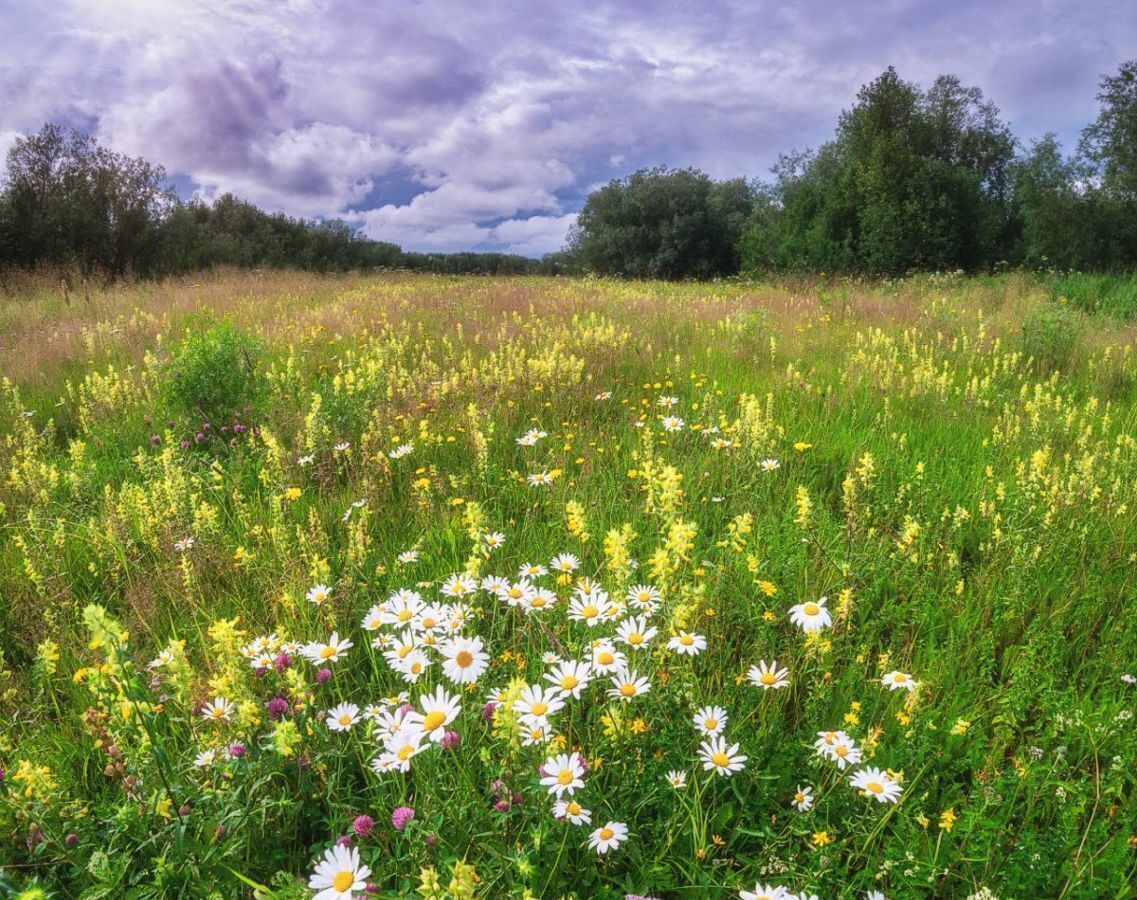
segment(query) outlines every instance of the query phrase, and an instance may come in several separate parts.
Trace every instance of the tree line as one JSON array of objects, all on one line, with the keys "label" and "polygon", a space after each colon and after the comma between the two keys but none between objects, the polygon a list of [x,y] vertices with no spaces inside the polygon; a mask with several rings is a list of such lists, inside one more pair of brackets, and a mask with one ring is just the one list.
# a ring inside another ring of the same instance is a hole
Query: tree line
[{"label": "tree line", "polygon": [[710,278],[757,272],[811,272],[898,275],[915,271],[986,271],[1011,265],[1072,271],[1117,271],[1137,269],[1137,59],[1101,80],[1100,111],[1068,155],[1052,134],[1024,147],[980,90],[943,75],[927,89],[903,80],[892,67],[860,89],[852,106],[840,115],[834,138],[814,150],[781,154],[769,180],[715,180],[695,169],[646,168],[590,193],[562,251],[537,260],[503,253],[423,254],[368,238],[342,220],[308,221],[266,212],[228,193],[212,203],[179,200],[162,167],[100,147],[92,137],[50,124],[17,140],[9,152],[0,198],[0,268],[50,265],[113,275],[161,276],[225,265],[245,267],[296,267],[318,271],[395,268],[451,273],[526,274],[590,273],[631,277]]},{"label": "tree line", "polygon": [[637,277],[698,278],[770,271],[898,275],[915,271],[982,271],[1007,266],[1086,271],[1133,270],[1137,265],[1137,60],[1101,80],[1100,115],[1083,132],[1074,153],[1066,156],[1053,134],[1024,148],[979,88],[964,86],[956,76],[941,76],[926,90],[902,79],[892,67],[860,90],[852,107],[841,114],[834,138],[815,150],[780,155],[770,181],[714,180],[698,170],[648,169],[608,184],[588,197],[566,247],[568,257],[584,271]]},{"label": "tree line", "polygon": [[504,253],[420,253],[403,251],[397,244],[370,240],[341,219],[315,221],[268,213],[227,192],[210,204],[197,200],[181,201],[170,186],[163,167],[101,147],[91,136],[46,123],[38,133],[20,136],[9,152],[0,200],[0,268],[58,267],[88,275],[157,277],[201,270],[220,265],[254,268],[300,268],[323,272],[386,267],[446,273],[528,274],[542,269],[541,261]]}]

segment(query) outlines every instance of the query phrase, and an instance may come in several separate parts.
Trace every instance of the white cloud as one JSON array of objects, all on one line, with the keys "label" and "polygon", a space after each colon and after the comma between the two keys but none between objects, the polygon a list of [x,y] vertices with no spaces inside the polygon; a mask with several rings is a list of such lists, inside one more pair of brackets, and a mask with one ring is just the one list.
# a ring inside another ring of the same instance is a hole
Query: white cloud
[{"label": "white cloud", "polygon": [[414,249],[496,248],[536,254],[557,248],[586,189],[645,165],[694,165],[716,176],[764,176],[778,152],[817,144],[830,136],[841,108],[851,104],[857,87],[893,63],[905,78],[927,83],[939,72],[953,72],[983,88],[1027,138],[1056,127],[1068,140],[1093,114],[1097,78],[1137,52],[1137,32],[1110,26],[1130,14],[1126,0],[1088,0],[1075,6],[920,0],[896,4],[802,0],[794,4],[722,0],[686,4],[651,0],[581,3],[522,10],[445,0],[383,5],[367,0],[286,0],[270,4],[231,0],[63,0],[50,4],[5,4],[0,13],[0,138],[55,120],[92,130],[110,147],[148,158],[192,179],[206,198],[230,190],[268,209],[303,216],[344,216],[374,235]]}]

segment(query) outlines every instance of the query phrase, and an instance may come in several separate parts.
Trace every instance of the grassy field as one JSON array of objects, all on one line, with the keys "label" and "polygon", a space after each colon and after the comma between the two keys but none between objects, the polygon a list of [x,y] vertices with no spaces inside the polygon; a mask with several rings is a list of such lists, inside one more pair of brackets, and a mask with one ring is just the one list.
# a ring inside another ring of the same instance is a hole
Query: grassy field
[{"label": "grassy field", "polygon": [[0,303],[2,480],[0,498],[0,896],[105,898],[378,896],[439,898],[796,897],[1131,898],[1137,870],[1137,623],[1137,362],[1133,326],[1059,297],[1029,276],[930,277],[878,285],[647,284],[573,280],[230,274],[88,292],[49,285]]}]

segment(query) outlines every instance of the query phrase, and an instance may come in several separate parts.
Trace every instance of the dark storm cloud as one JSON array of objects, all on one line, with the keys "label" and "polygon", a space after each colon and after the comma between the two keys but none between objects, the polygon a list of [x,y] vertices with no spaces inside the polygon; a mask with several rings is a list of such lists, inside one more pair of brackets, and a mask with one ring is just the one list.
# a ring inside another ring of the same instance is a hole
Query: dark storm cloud
[{"label": "dark storm cloud", "polygon": [[418,249],[502,248],[534,254],[558,248],[587,189],[647,164],[694,165],[716,175],[764,176],[780,151],[816,145],[831,136],[838,112],[852,103],[858,87],[892,63],[906,79],[925,84],[947,72],[982,87],[1024,139],[1055,130],[1069,147],[1093,113],[1097,79],[1137,53],[1128,0],[976,2],[759,2],[513,3],[477,5],[456,0],[378,3],[367,0],[210,0],[67,0],[43,6],[0,0],[0,148],[49,119],[93,130],[107,145],[161,162],[178,176],[179,190],[208,198],[230,190],[267,208],[304,216],[345,216],[373,236]]}]

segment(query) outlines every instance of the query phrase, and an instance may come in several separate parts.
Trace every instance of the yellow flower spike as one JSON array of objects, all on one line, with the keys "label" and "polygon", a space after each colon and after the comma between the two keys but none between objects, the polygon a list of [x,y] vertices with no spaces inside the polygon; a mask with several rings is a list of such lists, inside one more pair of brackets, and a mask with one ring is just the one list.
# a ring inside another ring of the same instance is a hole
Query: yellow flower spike
[{"label": "yellow flower spike", "polygon": [[939,823],[939,828],[946,832],[950,832],[958,818],[951,806],[940,814]]}]

